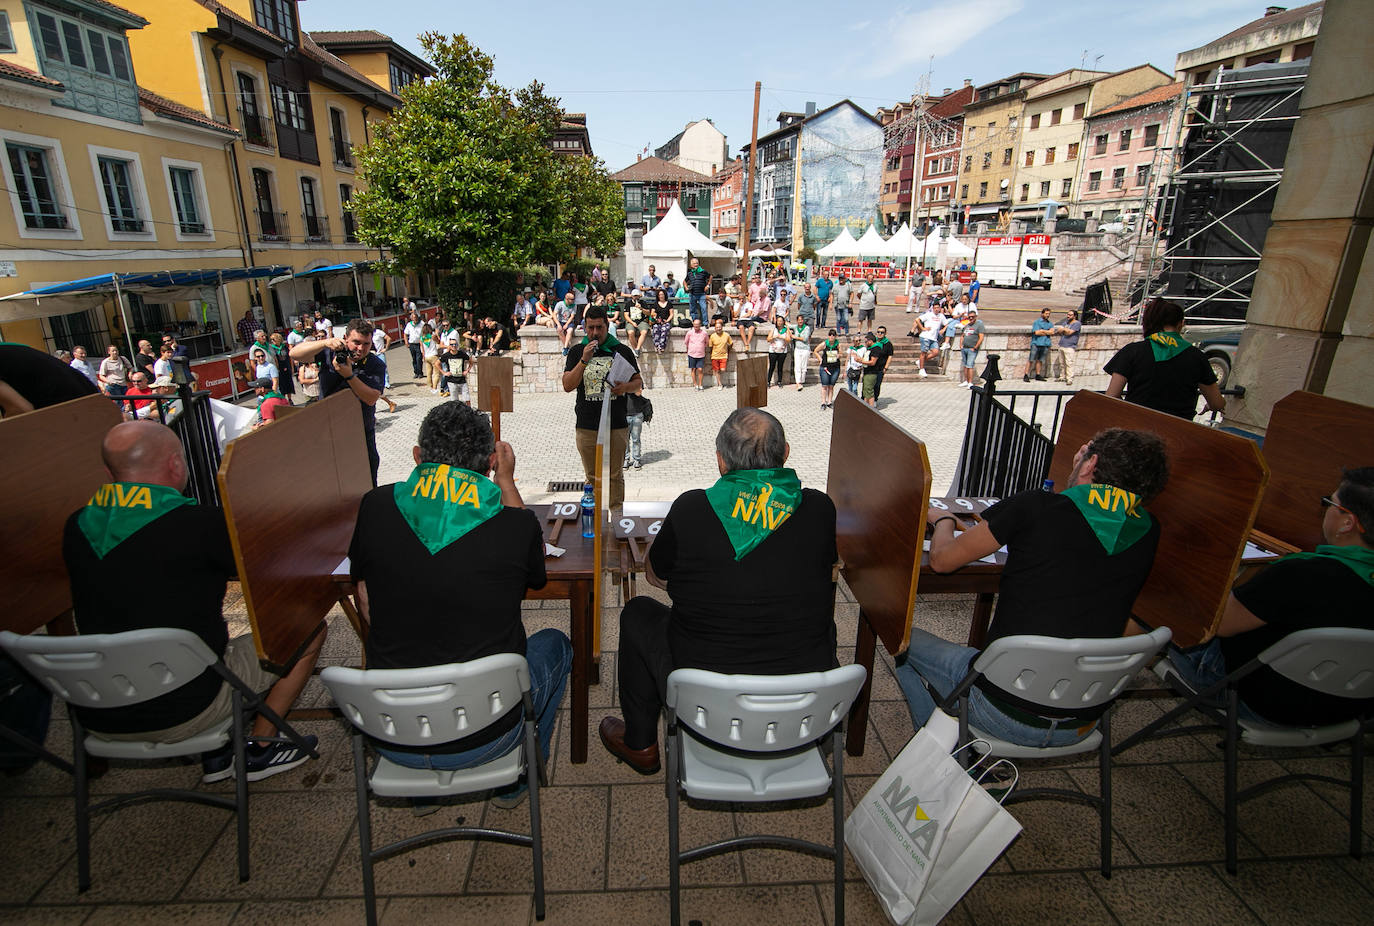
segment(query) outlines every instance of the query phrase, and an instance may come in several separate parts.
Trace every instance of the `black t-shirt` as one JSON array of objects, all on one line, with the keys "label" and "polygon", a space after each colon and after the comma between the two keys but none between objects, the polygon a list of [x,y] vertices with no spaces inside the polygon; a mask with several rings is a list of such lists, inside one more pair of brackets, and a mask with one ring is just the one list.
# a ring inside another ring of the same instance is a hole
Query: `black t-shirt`
[{"label": "black t-shirt", "polygon": [[888,363],[894,352],[894,348],[889,340],[885,343],[876,343],[871,351],[872,355],[878,360],[871,369],[875,372],[880,373],[884,372]]},{"label": "black t-shirt", "polygon": [[[1227,671],[1234,671],[1291,632],[1315,627],[1345,627],[1374,629],[1374,589],[1349,567],[1332,559],[1281,560],[1261,572],[1256,578],[1232,590],[1237,600],[1266,624],[1262,627],[1220,640]],[[1327,695],[1290,681],[1268,667],[1262,667],[1238,683],[1241,701],[1261,716],[1276,723],[1300,726],[1314,726],[1341,722],[1371,711],[1374,699],[1357,700]]]},{"label": "black t-shirt", "polygon": [[1104,367],[1106,372],[1125,376],[1127,383],[1124,395],[1126,401],[1190,420],[1196,415],[1199,384],[1205,385],[1216,384],[1217,378],[1204,354],[1194,346],[1165,361],[1155,361],[1149,340],[1130,343],[1118,351]]},{"label": "black t-shirt", "polygon": [[669,639],[674,665],[728,673],[787,674],[831,669],[837,666],[832,568],[837,559],[835,506],[824,492],[804,488],[802,500],[791,516],[770,536],[737,562],[724,528],[702,490],[691,490],[676,498],[649,552],[655,573],[665,580],[673,603]]},{"label": "black t-shirt", "polygon": [[[463,662],[499,653],[525,653],[526,637],[521,618],[521,603],[527,588],[541,589],[546,582],[542,529],[536,516],[526,509],[507,508],[431,556],[395,505],[393,484],[373,489],[363,497],[349,551],[353,579],[366,582],[371,627],[366,646],[368,668],[409,668]],[[494,739],[519,722],[519,708],[488,729],[440,749],[426,748],[422,752],[461,751]]]},{"label": "black t-shirt", "polygon": [[[224,518],[218,508],[186,505],[173,509],[142,528],[99,559],[77,524],[78,511],[69,517],[64,528],[63,555],[69,575],[76,621],[80,634],[115,633],[158,626],[192,630],[219,656],[223,656],[228,638],[222,610],[227,581],[235,575],[236,568]],[[192,719],[208,706],[220,689],[221,679],[209,668],[199,678],[178,689],[141,704],[115,709],[83,709],[78,716],[89,729],[109,733],[138,733],[165,729]],[[151,605],[145,592],[154,587],[157,595]]]},{"label": "black t-shirt", "polygon": [[438,354],[440,366],[444,373],[444,379],[446,384],[462,385],[466,383],[465,371],[469,360],[469,354],[461,349],[451,351],[446,349]]},{"label": "black t-shirt", "polygon": [[136,369],[142,369],[148,377],[150,384],[156,377],[154,366],[158,357],[140,352],[134,355],[133,360]]},{"label": "black t-shirt", "polygon": [[[1018,493],[988,508],[983,515],[995,539],[1008,548],[1007,561],[1001,578],[995,614],[987,635],[987,643],[1006,636],[1030,634],[1066,638],[1112,638],[1122,636],[1134,602],[1150,572],[1160,536],[1160,525],[1156,518],[1149,532],[1125,551],[1109,556],[1071,499],[1049,492],[1034,490]],[[1055,716],[1042,707],[1021,700],[983,681],[978,686],[1000,700],[1042,716]],[[1100,715],[1105,709],[1068,715],[1088,719]]]},{"label": "black t-shirt", "polygon": [[[98,388],[83,374],[49,354],[25,345],[10,343],[0,343],[0,381],[5,382],[37,409],[43,408],[99,392]],[[91,365],[98,365],[98,360]]]},{"label": "black t-shirt", "polygon": [[[323,396],[327,397],[341,391],[352,391],[347,381],[337,374],[333,366],[334,351],[325,347],[319,355],[320,363],[320,373],[319,380]],[[386,371],[385,364],[370,352],[361,364],[353,363],[354,375],[360,377],[363,383],[380,392],[384,389]],[[365,432],[371,434],[375,429],[375,406],[359,400],[362,410]]]},{"label": "black t-shirt", "polygon": [[[627,360],[638,373],[639,369],[633,350],[618,341],[612,348],[602,344],[584,369],[582,379],[577,387],[575,404],[576,428],[583,430],[598,430],[600,425],[601,404],[606,378],[610,372],[614,358],[617,354]],[[612,398],[610,412],[610,428],[615,429],[627,427],[626,414],[626,400],[623,394]],[[574,344],[567,354],[564,372],[573,370],[581,359],[585,345]]]}]

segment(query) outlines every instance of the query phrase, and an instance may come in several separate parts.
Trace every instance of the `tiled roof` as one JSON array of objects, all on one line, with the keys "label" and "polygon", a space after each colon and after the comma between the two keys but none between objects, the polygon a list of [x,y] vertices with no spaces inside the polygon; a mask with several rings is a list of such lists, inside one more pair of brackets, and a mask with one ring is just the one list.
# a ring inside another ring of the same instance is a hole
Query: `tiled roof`
[{"label": "tiled roof", "polygon": [[44,76],[24,67],[0,59],[0,78],[12,80],[36,86],[54,89],[65,89],[64,85],[60,82]]},{"label": "tiled roof", "polygon": [[119,15],[130,19],[139,21],[146,25],[150,22],[136,13],[110,2],[107,0],[86,0],[91,4],[108,10]]},{"label": "tiled roof", "polygon": [[714,181],[711,176],[693,171],[655,157],[646,157],[611,175],[611,179],[620,182],[675,181],[710,184]]},{"label": "tiled roof", "polygon": [[400,106],[400,98],[378,85],[338,57],[319,46],[308,32],[302,31],[302,41],[299,49],[304,55],[343,73],[352,78],[362,82],[394,100],[396,105]]},{"label": "tiled roof", "polygon": [[230,133],[236,133],[229,123],[222,122],[199,111],[166,98],[140,87],[139,92],[140,104],[157,115],[175,120]]},{"label": "tiled roof", "polygon": [[585,113],[563,113],[563,121],[585,126],[587,117]]},{"label": "tiled roof", "polygon": [[928,112],[930,116],[938,118],[956,116],[961,114],[964,106],[976,98],[976,89],[972,86],[966,86],[953,91],[943,97],[929,108]]},{"label": "tiled roof", "polygon": [[1091,114],[1091,118],[1122,112],[1168,101],[1178,96],[1181,92],[1184,85],[1180,83],[1170,83],[1143,92]]},{"label": "tiled roof", "polygon": [[1223,43],[1235,39],[1253,32],[1301,21],[1311,14],[1323,10],[1324,2],[1317,2],[1260,18],[1246,24],[1237,29],[1206,44],[1210,45]]},{"label": "tiled roof", "polygon": [[320,44],[330,44],[389,43],[393,41],[391,37],[376,30],[311,30],[310,35]]},{"label": "tiled roof", "polygon": [[231,9],[216,0],[195,0],[198,4],[207,9],[254,30],[277,42],[284,42],[281,38],[274,33],[260,26]]}]

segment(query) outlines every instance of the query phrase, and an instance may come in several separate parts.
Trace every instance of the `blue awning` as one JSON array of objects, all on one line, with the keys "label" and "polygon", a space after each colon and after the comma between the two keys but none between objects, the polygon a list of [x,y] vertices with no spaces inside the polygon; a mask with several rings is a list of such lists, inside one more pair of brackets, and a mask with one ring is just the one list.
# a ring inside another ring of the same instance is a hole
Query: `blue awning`
[{"label": "blue awning", "polygon": [[224,268],[197,270],[152,271],[104,274],[38,288],[6,298],[105,293],[114,293],[116,282],[122,290],[133,292],[152,292],[165,289],[216,286],[226,283],[276,276],[290,271],[291,267],[280,265],[257,267]]},{"label": "blue awning", "polygon": [[361,273],[373,271],[373,261],[359,261],[357,262],[348,262],[306,269],[296,273],[292,274],[289,268],[284,268],[285,273],[272,279],[271,284],[276,285],[292,279],[299,279],[348,274],[352,274],[355,270]]}]

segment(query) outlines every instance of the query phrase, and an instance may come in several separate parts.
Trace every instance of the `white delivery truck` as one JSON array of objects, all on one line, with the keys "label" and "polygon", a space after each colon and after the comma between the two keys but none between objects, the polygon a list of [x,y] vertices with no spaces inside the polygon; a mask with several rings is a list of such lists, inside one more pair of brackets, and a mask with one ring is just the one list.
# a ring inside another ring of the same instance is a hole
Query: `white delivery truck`
[{"label": "white delivery truck", "polygon": [[1044,233],[1023,236],[978,238],[974,266],[980,283],[989,286],[1018,287],[1025,289],[1040,287],[1049,290],[1052,282],[1055,259],[1050,256],[1050,236]]}]

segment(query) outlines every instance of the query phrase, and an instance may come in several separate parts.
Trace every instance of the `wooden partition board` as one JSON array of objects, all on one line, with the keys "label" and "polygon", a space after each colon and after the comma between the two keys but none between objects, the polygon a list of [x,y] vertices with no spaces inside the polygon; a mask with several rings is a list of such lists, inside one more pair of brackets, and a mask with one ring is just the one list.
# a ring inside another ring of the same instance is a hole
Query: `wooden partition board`
[{"label": "wooden partition board", "polygon": [[837,507],[837,540],[844,576],[873,631],[892,655],[903,651],[908,645],[919,576],[931,483],[931,474],[924,442],[844,390],[837,390],[830,448],[827,492]]},{"label": "wooden partition board", "polygon": [[475,365],[476,369],[478,410],[492,412],[491,391],[493,386],[500,386],[500,412],[513,412],[514,380],[514,371],[513,358],[506,356],[484,356],[476,358]]},{"label": "wooden partition board", "polygon": [[1321,530],[1323,515],[1320,499],[1337,489],[1343,469],[1374,465],[1374,408],[1303,391],[1295,391],[1274,405],[1261,452],[1271,472],[1255,523],[1256,529],[1307,552],[1324,542]]},{"label": "wooden partition board", "polygon": [[[361,497],[372,488],[359,401],[351,394],[339,393],[259,430],[241,437],[227,445],[217,476],[247,611],[261,661],[276,670],[289,666],[339,599],[339,590],[331,574],[347,554]],[[296,478],[303,464],[310,468],[310,478]]]},{"label": "wooden partition board", "polygon": [[61,548],[66,518],[89,501],[97,488],[111,479],[101,460],[101,445],[108,430],[122,420],[114,403],[102,395],[92,395],[0,420],[0,470],[5,482],[5,517],[0,520],[0,588],[5,589],[4,606],[0,611],[0,629],[22,634],[30,633],[72,608],[69,583]]},{"label": "wooden partition board", "polygon": [[767,378],[768,362],[766,354],[760,354],[736,359],[736,376],[737,408],[751,407],[764,409],[768,403],[768,391]]},{"label": "wooden partition board", "polygon": [[1166,442],[1171,477],[1163,493],[1147,507],[1161,523],[1160,542],[1152,571],[1134,606],[1134,613],[1152,627],[1169,626],[1175,643],[1186,648],[1209,639],[1216,630],[1268,479],[1268,469],[1254,441],[1083,389],[1066,404],[1049,475],[1060,488],[1067,486],[1075,453],[1098,432],[1110,426],[1155,432]]}]

